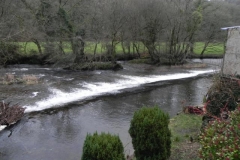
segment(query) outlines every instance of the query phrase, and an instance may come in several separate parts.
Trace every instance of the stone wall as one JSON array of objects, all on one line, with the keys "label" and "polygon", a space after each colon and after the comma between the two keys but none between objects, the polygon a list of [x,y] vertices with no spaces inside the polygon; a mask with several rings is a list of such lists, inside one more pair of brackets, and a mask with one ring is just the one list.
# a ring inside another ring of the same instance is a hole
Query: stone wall
[{"label": "stone wall", "polygon": [[236,27],[234,28],[229,28],[228,31],[228,37],[226,45],[226,49],[224,58],[223,69],[222,67],[223,74],[228,75],[240,75],[240,27]]}]

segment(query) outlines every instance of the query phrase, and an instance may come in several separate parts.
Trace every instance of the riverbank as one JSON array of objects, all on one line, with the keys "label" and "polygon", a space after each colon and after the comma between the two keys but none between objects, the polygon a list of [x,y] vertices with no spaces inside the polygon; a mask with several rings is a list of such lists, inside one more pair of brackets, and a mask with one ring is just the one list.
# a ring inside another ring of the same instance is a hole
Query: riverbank
[{"label": "riverbank", "polygon": [[201,115],[197,115],[181,113],[182,114],[177,115],[170,120],[170,124],[169,127],[171,131],[172,135],[172,139],[171,156],[169,160],[173,160],[198,159],[198,150],[200,147],[200,145],[198,141],[198,137],[202,123],[202,117]]},{"label": "riverbank", "polygon": [[48,64],[57,67],[65,68],[73,70],[114,70],[123,68],[120,64],[117,64],[117,61],[130,61],[134,63],[143,63],[155,65],[165,65],[169,66],[174,65],[181,65],[186,64],[189,59],[199,58],[203,59],[210,58],[223,58],[223,53],[219,44],[213,48],[218,48],[218,50],[212,50],[211,46],[203,55],[200,51],[202,47],[202,43],[196,43],[195,49],[192,53],[181,58],[171,57],[170,53],[162,55],[161,52],[157,53],[155,59],[149,54],[147,49],[143,45],[137,53],[131,50],[127,52],[120,46],[116,47],[116,52],[111,53],[105,48],[101,47],[102,49],[95,52],[86,48],[85,52],[77,56],[77,53],[72,53],[72,51],[68,49],[66,52],[62,53],[57,50],[54,50],[54,46],[43,47],[44,52],[38,53],[37,49],[35,49],[33,43],[29,49],[25,46],[23,51],[23,46],[20,42],[18,43],[7,43],[8,48],[5,48],[7,54],[4,54],[2,59],[0,61],[0,65],[5,66],[19,64],[44,65]]}]

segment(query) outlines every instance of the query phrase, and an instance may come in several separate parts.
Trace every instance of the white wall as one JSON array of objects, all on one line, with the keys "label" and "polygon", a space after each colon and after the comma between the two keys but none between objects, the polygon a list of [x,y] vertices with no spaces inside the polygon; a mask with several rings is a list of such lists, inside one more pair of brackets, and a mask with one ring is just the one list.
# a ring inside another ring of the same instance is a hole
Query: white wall
[{"label": "white wall", "polygon": [[234,28],[228,29],[228,37],[226,45],[226,50],[224,58],[223,70],[223,74],[228,75],[240,75],[240,27],[236,27],[238,28]]}]

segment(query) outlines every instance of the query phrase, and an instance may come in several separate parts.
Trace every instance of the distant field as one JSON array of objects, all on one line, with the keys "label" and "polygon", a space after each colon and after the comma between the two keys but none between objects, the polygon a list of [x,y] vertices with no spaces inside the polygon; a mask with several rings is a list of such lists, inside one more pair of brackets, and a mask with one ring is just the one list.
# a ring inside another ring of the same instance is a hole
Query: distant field
[{"label": "distant field", "polygon": [[[16,44],[19,44],[21,48],[22,53],[26,53],[27,54],[31,53],[31,51],[38,51],[37,45],[32,42],[27,42],[29,43],[23,42],[19,42]],[[86,42],[85,47],[85,53],[89,54],[93,54],[94,53],[95,43],[91,42]],[[96,52],[97,54],[101,54],[106,52],[106,44],[102,43],[98,43],[97,45]],[[72,52],[71,46],[70,46],[69,42],[64,42],[63,45],[64,51],[67,53]],[[121,43],[118,43],[116,46],[116,53],[120,54],[123,53],[123,49]],[[140,46],[139,47],[139,52],[145,52],[146,50],[142,43],[140,43],[136,45]],[[130,44],[130,53],[133,53],[133,44]],[[41,46],[42,46],[42,50],[44,50],[44,43],[42,43]],[[125,48],[125,51],[128,52],[128,50],[129,49]]]},{"label": "distant field", "polygon": [[[205,52],[203,53],[206,55],[220,55],[224,53],[224,44],[222,43],[210,43]],[[37,45],[32,42],[27,42],[29,43],[23,42],[18,42],[18,43],[21,47],[22,54],[23,53],[30,54],[32,50],[33,51],[38,51]],[[89,54],[93,54],[94,53],[95,43],[91,42],[86,42],[85,47],[85,53]],[[200,54],[204,46],[204,43],[202,42],[196,42],[194,46],[194,53],[196,54]],[[96,52],[97,54],[101,54],[106,52],[106,44],[102,43],[98,43],[97,46]],[[71,46],[70,46],[69,42],[64,42],[63,44],[65,53],[69,53],[72,52]],[[139,41],[138,45],[140,54],[141,53],[146,53],[147,51],[146,47],[141,43]],[[117,54],[121,54],[123,53],[123,49],[121,43],[118,43],[116,46],[116,52]],[[133,53],[133,45],[131,42],[130,47],[130,53]],[[158,46],[156,47],[158,48],[164,47],[164,44],[162,44]],[[42,46],[42,50],[44,50],[44,43],[42,43],[41,46]],[[128,50],[125,46],[125,51],[128,52]]]},{"label": "distant field", "polygon": [[[219,55],[224,54],[224,44],[222,43],[210,43],[205,52],[204,51],[205,56],[207,54],[213,54],[211,55],[215,54]],[[195,43],[194,49],[194,53],[196,54],[200,54],[201,53],[204,46],[204,43],[202,42],[199,42]]]}]

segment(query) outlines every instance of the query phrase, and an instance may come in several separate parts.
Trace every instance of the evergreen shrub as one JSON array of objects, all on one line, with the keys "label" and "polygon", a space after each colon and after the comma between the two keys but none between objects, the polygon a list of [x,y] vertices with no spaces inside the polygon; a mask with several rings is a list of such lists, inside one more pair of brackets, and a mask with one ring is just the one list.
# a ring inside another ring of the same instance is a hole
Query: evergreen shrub
[{"label": "evergreen shrub", "polygon": [[132,143],[135,150],[135,155],[137,159],[138,160],[163,160],[167,159],[170,155],[171,151],[170,152],[171,146],[171,133],[168,127],[169,121],[169,115],[160,110],[158,107],[148,108],[144,107],[138,111],[135,112],[132,120],[131,121],[129,132],[132,138]]},{"label": "evergreen shrub", "polygon": [[93,135],[89,134],[87,135],[84,143],[83,152],[81,160],[125,160],[124,155],[124,150],[123,145],[119,137],[120,136],[103,133],[99,134],[96,131]]}]

